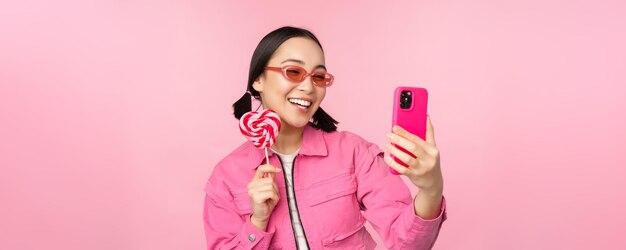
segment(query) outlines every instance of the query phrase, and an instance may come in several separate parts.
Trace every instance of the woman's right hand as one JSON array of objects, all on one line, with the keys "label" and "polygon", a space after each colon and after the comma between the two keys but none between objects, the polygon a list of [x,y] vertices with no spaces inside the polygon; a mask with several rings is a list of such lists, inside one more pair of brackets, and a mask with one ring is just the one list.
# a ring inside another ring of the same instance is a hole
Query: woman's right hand
[{"label": "woman's right hand", "polygon": [[[279,190],[274,178],[274,173],[281,172],[280,168],[267,164],[258,167],[255,175],[247,187],[252,210],[251,223],[261,230],[265,231],[272,212],[279,200]],[[264,176],[267,172],[267,177]]]}]

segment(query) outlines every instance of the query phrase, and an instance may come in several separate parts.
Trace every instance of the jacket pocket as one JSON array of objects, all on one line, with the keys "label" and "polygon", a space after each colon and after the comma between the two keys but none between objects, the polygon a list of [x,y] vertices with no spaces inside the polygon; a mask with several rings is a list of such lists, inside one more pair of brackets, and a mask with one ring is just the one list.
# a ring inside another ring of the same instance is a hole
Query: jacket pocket
[{"label": "jacket pocket", "polygon": [[354,229],[341,233],[322,239],[322,243],[325,249],[330,249],[367,249],[365,250],[375,249],[377,244],[366,229],[364,225],[366,220],[361,221]]},{"label": "jacket pocket", "polygon": [[365,221],[360,222],[355,228],[349,231],[336,234],[329,237],[327,237],[322,240],[322,244],[325,246],[333,244],[333,243],[341,241],[347,238],[352,236],[358,232],[363,228]]},{"label": "jacket pocket", "polygon": [[308,192],[308,197],[307,201],[310,206],[314,206],[339,198],[345,196],[350,195],[355,193],[357,189],[357,185],[355,177],[350,172],[346,172],[316,183],[311,186]]}]

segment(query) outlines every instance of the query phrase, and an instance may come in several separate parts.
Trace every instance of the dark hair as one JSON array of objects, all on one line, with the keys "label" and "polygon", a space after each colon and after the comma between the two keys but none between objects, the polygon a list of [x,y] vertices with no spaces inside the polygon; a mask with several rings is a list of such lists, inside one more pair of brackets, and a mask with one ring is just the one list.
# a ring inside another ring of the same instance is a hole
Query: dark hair
[{"label": "dark hair", "polygon": [[[310,31],[300,28],[286,26],[275,30],[266,35],[258,44],[253,54],[251,61],[247,86],[247,90],[243,96],[232,105],[235,118],[240,119],[244,113],[251,111],[251,95],[256,99],[260,99],[260,93],[252,87],[254,82],[264,71],[271,57],[281,44],[287,40],[294,37],[303,37],[311,39],[318,44],[323,51],[322,47],[319,41]],[[320,107],[318,108],[313,116],[313,122],[309,122],[311,126],[321,129],[327,132],[336,131],[338,122],[335,120]]]}]

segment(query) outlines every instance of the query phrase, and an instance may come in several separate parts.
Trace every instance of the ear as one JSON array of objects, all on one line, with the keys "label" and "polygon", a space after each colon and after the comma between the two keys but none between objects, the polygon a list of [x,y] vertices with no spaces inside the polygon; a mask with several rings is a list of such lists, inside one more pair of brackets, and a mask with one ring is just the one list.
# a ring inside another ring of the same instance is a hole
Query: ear
[{"label": "ear", "polygon": [[253,83],[252,87],[258,92],[261,93],[263,90],[263,84],[261,82],[261,77],[258,77]]}]

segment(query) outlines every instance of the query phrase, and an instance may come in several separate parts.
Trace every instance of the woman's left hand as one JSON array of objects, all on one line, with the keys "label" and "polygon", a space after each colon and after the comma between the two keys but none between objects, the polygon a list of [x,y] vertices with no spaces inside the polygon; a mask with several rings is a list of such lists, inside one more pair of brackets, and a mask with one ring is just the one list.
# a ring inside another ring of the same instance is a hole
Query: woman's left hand
[{"label": "woman's left hand", "polygon": [[[440,152],[436,145],[434,135],[434,130],[429,116],[427,116],[427,128],[425,141],[419,137],[407,131],[399,126],[394,126],[393,133],[388,135],[389,144],[387,144],[385,151],[389,153],[385,157],[385,162],[399,173],[408,177],[420,190],[420,192],[425,192],[431,195],[440,196],[443,191],[443,179],[440,167]],[[415,156],[415,158],[395,147],[391,145],[394,144],[403,148]],[[389,154],[404,162],[409,167],[405,167],[395,161]]]}]

